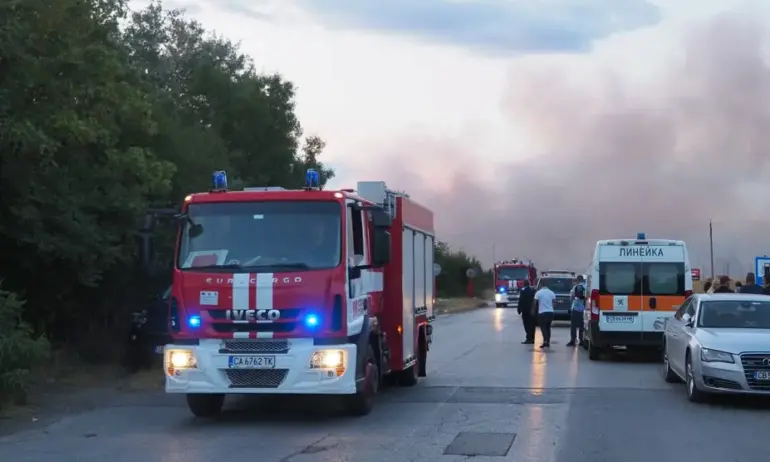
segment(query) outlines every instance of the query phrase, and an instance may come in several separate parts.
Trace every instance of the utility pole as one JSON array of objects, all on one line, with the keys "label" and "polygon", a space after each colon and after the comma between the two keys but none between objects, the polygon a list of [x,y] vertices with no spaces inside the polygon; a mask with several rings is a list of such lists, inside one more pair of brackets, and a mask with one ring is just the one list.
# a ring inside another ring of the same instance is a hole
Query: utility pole
[{"label": "utility pole", "polygon": [[492,246],[492,262],[491,266],[493,269],[496,262],[496,244],[495,242]]},{"label": "utility pole", "polygon": [[711,272],[711,278],[715,278],[714,256],[713,243],[713,227],[711,219],[710,218],[709,225],[709,232],[710,250]]}]

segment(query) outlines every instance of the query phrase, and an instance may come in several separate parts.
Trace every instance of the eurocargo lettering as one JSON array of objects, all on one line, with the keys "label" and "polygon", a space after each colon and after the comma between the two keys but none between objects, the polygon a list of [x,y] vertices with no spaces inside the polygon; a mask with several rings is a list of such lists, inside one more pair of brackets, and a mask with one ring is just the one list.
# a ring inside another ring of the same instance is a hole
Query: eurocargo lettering
[{"label": "eurocargo lettering", "polygon": [[[325,191],[320,188],[318,172],[308,170],[306,187],[300,190],[267,187],[228,191],[225,172],[214,172],[212,190],[187,196],[180,209],[172,212],[179,225],[173,281],[169,302],[171,343],[164,350],[165,392],[185,395],[192,414],[209,418],[219,413],[228,394],[306,394],[340,400],[348,414],[363,415],[370,413],[381,386],[387,381],[411,388],[424,376],[432,337],[434,290],[434,225],[432,212],[378,181],[359,182],[356,190]],[[152,236],[142,239],[141,258],[148,269],[154,267]],[[142,236],[150,236],[158,215],[149,213]]]}]

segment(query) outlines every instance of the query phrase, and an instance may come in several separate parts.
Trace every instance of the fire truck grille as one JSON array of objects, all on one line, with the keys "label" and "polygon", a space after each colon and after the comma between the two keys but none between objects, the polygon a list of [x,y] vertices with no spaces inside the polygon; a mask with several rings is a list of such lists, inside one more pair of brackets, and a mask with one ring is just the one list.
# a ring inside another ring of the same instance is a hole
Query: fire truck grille
[{"label": "fire truck grille", "polygon": [[225,371],[228,378],[231,383],[230,388],[277,388],[283,383],[288,373],[288,369],[230,369]]},{"label": "fire truck grille", "polygon": [[289,349],[288,340],[272,339],[262,339],[248,340],[244,339],[242,340],[224,340],[224,353],[228,352],[237,353],[263,353],[284,354],[288,353]]}]

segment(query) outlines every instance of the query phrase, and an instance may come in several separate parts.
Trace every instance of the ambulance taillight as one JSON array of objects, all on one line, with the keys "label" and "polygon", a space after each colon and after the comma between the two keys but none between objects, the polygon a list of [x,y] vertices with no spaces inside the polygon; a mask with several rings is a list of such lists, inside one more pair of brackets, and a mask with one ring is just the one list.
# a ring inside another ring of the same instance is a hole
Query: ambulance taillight
[{"label": "ambulance taillight", "polygon": [[591,321],[599,321],[599,313],[600,309],[599,302],[600,298],[599,296],[599,292],[597,289],[593,289],[590,294],[591,304]]}]

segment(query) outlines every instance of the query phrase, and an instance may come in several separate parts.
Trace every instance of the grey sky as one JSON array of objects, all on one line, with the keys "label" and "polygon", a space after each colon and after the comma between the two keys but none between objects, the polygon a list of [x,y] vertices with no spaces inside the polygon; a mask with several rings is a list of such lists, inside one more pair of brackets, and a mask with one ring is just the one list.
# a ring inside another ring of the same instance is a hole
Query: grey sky
[{"label": "grey sky", "polygon": [[327,24],[337,27],[357,28],[410,35],[437,42],[498,52],[515,53],[538,52],[579,52],[589,50],[593,40],[606,37],[614,33],[657,23],[661,17],[657,7],[643,0],[558,0],[545,2],[528,0],[298,0],[306,9],[316,14]]},{"label": "grey sky", "polygon": [[[770,181],[770,69],[763,58],[764,31],[749,18],[725,14],[683,36],[686,52],[657,76],[657,82],[640,90],[612,73],[597,95],[567,81],[558,65],[530,70],[529,75],[515,79],[501,103],[515,126],[538,138],[546,149],[532,160],[499,165],[480,160],[461,148],[468,140],[436,139],[415,134],[393,143],[372,165],[371,177],[387,178],[393,188],[404,189],[434,210],[441,238],[490,261],[494,243],[498,258],[527,257],[539,262],[542,268],[586,268],[597,239],[632,237],[643,230],[649,237],[683,239],[689,242],[693,264],[708,273],[708,221],[714,218],[716,266],[719,272],[729,264],[732,274],[750,271],[755,254],[770,253],[770,202],[764,199]],[[423,159],[422,164],[434,165],[445,186],[436,191],[409,168],[417,155]],[[496,173],[495,185],[483,180],[492,168]]]}]

